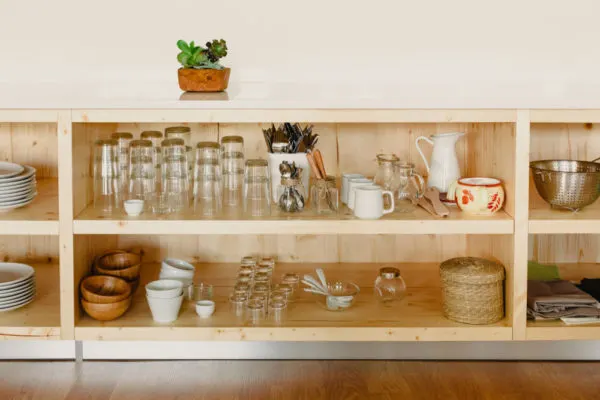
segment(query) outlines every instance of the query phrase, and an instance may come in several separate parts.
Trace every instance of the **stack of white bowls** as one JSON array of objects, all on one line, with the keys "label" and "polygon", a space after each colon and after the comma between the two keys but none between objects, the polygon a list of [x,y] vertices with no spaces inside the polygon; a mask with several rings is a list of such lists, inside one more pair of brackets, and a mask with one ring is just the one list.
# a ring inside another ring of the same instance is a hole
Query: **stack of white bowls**
[{"label": "stack of white bowls", "polygon": [[188,286],[192,285],[194,277],[195,271],[195,267],[191,264],[185,261],[172,258],[168,258],[162,261],[159,279],[164,279],[177,280],[182,282],[184,290],[187,290]]},{"label": "stack of white bowls", "polygon": [[179,312],[183,301],[183,284],[180,280],[162,279],[148,283],[146,287],[147,300],[152,314],[153,320],[160,323],[169,323],[175,321],[178,317]]}]

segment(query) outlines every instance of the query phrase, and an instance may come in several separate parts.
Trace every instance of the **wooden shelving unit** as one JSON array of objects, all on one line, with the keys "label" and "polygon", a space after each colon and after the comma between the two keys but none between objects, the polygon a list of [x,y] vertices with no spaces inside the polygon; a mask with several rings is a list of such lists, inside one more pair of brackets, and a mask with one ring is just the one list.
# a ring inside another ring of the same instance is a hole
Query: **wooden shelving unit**
[{"label": "wooden shelving unit", "polygon": [[[39,196],[32,205],[0,216],[0,257],[32,262],[39,271],[40,293],[47,293],[19,312],[0,314],[0,338],[44,338],[72,340],[230,340],[263,341],[455,341],[600,339],[600,328],[595,326],[571,327],[556,323],[526,322],[527,259],[560,263],[573,279],[589,276],[599,264],[600,202],[575,214],[550,209],[539,197],[530,179],[529,161],[547,158],[591,159],[600,155],[600,135],[595,123],[600,122],[600,109],[520,109],[488,105],[455,107],[447,102],[432,107],[412,108],[406,101],[385,97],[368,100],[336,99],[281,98],[281,90],[261,91],[254,100],[248,91],[230,91],[229,98],[193,98],[166,95],[159,98],[123,97],[68,100],[63,95],[57,103],[33,99],[36,109],[6,100],[7,93],[0,95],[0,104],[11,106],[0,110],[0,158],[35,166],[38,170]],[[503,180],[508,198],[504,210],[491,218],[473,218],[453,210],[449,218],[437,221],[421,210],[409,215],[391,215],[376,221],[359,221],[345,211],[329,218],[308,214],[292,218],[275,213],[270,219],[254,220],[233,216],[207,220],[188,214],[157,218],[147,213],[135,219],[124,215],[102,216],[91,207],[90,157],[92,142],[120,129],[134,133],[183,123],[192,127],[192,141],[215,140],[233,133],[244,137],[247,158],[266,157],[260,129],[263,124],[287,120],[315,123],[328,172],[338,176],[347,171],[375,175],[375,154],[391,151],[415,163],[420,174],[426,172],[413,144],[417,136],[457,130],[468,133],[456,147],[463,175],[495,176]],[[209,322],[198,319],[189,304],[175,323],[163,326],[152,322],[141,286],[129,313],[114,322],[100,323],[84,315],[78,304],[78,281],[89,272],[91,258],[103,250],[118,247],[144,250],[144,282],[156,277],[158,260],[168,255],[199,263],[198,279],[213,279],[218,283],[217,312]],[[282,326],[248,327],[230,317],[224,298],[229,283],[222,276],[232,277],[238,257],[253,253],[275,255],[290,270],[324,265],[331,272],[353,271],[363,290],[355,308],[345,313],[331,313],[319,308],[311,298],[301,298],[290,311],[289,320]],[[446,320],[441,313],[441,294],[437,269],[441,260],[467,254],[499,259],[506,267],[506,318],[491,326],[470,326]],[[400,264],[410,292],[398,309],[379,309],[369,293],[379,265],[386,263]],[[529,240],[537,241],[530,254]],[[562,253],[574,259],[560,259]]]}]

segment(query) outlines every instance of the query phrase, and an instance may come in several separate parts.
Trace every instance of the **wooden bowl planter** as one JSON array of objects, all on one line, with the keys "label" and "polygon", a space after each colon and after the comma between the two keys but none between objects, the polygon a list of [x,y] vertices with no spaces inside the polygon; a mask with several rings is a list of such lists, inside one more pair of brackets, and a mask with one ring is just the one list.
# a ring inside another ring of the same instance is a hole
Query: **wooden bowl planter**
[{"label": "wooden bowl planter", "polygon": [[181,90],[191,92],[221,92],[227,89],[230,75],[230,68],[225,68],[221,70],[215,69],[206,69],[180,68],[178,71],[178,79]]}]

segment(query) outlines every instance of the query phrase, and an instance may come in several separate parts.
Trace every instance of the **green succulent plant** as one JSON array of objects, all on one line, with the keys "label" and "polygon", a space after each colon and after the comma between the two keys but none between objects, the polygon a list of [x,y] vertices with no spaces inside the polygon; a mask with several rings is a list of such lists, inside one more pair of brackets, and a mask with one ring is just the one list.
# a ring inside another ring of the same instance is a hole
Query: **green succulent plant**
[{"label": "green succulent plant", "polygon": [[226,41],[222,39],[206,43],[206,49],[200,46],[196,46],[194,41],[191,41],[188,45],[184,40],[180,40],[177,42],[177,46],[181,51],[177,56],[178,61],[184,68],[207,69],[216,69],[220,70],[224,68],[219,62],[219,60],[227,55],[227,48]]}]

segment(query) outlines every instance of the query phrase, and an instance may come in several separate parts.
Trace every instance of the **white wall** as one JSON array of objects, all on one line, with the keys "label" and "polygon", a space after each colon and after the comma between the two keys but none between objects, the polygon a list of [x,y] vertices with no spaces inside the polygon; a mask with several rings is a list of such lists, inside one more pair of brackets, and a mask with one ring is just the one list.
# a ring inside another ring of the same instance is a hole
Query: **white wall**
[{"label": "white wall", "polygon": [[233,80],[318,81],[442,82],[452,80],[471,82],[544,82],[558,84],[599,81],[600,42],[600,3],[596,0],[374,0],[364,1],[342,0],[300,0],[292,2],[283,0],[97,0],[0,0],[0,82],[72,81],[176,81],[176,41],[180,38],[202,42],[211,38],[226,38],[231,51],[225,62],[234,69]]}]

